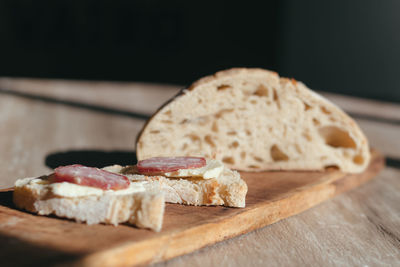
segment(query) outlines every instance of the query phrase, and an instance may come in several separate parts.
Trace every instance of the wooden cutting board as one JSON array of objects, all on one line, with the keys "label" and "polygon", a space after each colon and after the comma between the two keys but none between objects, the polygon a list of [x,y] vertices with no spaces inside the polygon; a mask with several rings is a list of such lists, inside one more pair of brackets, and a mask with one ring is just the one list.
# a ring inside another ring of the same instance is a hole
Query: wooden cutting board
[{"label": "wooden cutting board", "polygon": [[354,188],[374,177],[384,166],[384,157],[374,150],[370,165],[366,171],[359,174],[344,174],[335,170],[328,170],[324,172],[283,172],[241,173],[249,188],[244,209],[220,207],[197,207],[172,204],[167,204],[162,232],[157,233],[147,230],[141,230],[128,225],[121,225],[117,227],[106,225],[94,225],[90,226],[63,219],[35,215],[15,209],[11,201],[12,191],[3,190],[0,194],[0,255],[2,265],[48,265],[59,264],[85,266],[130,266],[158,262],[191,252],[202,247],[263,227],[306,210],[340,193]]}]

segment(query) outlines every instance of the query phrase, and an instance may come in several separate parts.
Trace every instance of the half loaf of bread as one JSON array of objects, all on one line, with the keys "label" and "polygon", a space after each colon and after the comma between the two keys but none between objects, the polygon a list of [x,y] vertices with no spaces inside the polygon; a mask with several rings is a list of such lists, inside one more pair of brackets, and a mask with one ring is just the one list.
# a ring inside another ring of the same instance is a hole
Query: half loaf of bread
[{"label": "half loaf of bread", "polygon": [[293,79],[281,78],[277,73],[260,69],[246,69],[242,68],[223,71],[201,79],[183,91],[174,99],[166,104],[148,121],[138,138],[136,148],[138,160],[159,156],[202,156],[221,160],[230,168],[251,171],[274,170],[323,170],[328,167],[335,167],[345,172],[355,173],[363,171],[368,164],[370,157],[368,141],[356,123],[339,108],[324,98],[307,88],[304,84]]}]

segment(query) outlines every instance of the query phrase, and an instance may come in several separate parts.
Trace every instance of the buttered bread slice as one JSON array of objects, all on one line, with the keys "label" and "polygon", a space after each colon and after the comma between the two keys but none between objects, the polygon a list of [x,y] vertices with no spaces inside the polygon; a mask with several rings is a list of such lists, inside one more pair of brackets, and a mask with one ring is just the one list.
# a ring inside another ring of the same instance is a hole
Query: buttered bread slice
[{"label": "buttered bread slice", "polygon": [[[55,174],[48,175],[34,178],[24,178],[16,181],[13,196],[13,202],[19,208],[41,215],[48,215],[53,214],[59,217],[73,219],[79,222],[84,222],[88,224],[96,224],[101,223],[117,225],[126,222],[134,225],[140,228],[147,228],[156,231],[160,231],[162,226],[165,203],[164,195],[159,190],[155,191],[147,189],[143,186],[146,182],[122,180],[124,184],[123,188],[115,189],[120,186],[119,181],[114,181],[110,182],[103,179],[94,173],[88,173],[84,175],[76,176],[79,181],[55,181]],[[93,169],[100,174],[103,170],[75,165],[66,166],[76,172],[83,168],[92,172]],[[100,181],[93,187],[93,180]],[[69,179],[65,175],[63,178]],[[96,179],[88,179],[87,177]],[[113,187],[114,189],[106,188]]]},{"label": "buttered bread slice", "polygon": [[309,89],[302,83],[292,79],[282,78],[274,72],[260,69],[243,69],[225,70],[199,80],[171,101],[166,104],[148,121],[138,138],[136,148],[138,160],[154,157],[174,155],[186,155],[201,156],[220,160],[229,168],[250,171],[275,170],[323,170],[328,167],[336,167],[344,172],[354,173],[363,171],[369,163],[370,153],[367,139],[356,123],[338,107]]},{"label": "buttered bread slice", "polygon": [[173,172],[165,173],[161,175],[144,175],[138,172],[137,166],[128,166],[124,167],[117,165],[104,168],[108,171],[124,175],[128,177],[131,181],[138,181],[145,182],[144,187],[148,190],[156,191],[158,190],[164,193],[165,201],[170,203],[174,203],[190,205],[221,205],[231,207],[245,207],[245,200],[248,189],[247,185],[238,172],[228,169],[220,162],[216,160],[208,160],[204,167],[189,169],[183,169]]}]

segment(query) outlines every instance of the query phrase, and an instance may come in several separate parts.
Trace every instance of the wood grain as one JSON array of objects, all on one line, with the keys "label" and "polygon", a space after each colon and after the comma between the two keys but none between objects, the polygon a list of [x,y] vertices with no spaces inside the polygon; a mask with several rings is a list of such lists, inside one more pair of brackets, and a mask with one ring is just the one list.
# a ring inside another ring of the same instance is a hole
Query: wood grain
[{"label": "wood grain", "polygon": [[[246,199],[246,208],[242,209],[219,207],[198,207],[169,204],[166,208],[162,233],[156,233],[127,226],[114,227],[103,225],[88,226],[70,221],[33,215],[14,209],[7,197],[10,197],[10,192],[4,192],[3,203],[8,203],[9,206],[0,206],[0,231],[1,239],[6,240],[13,238],[29,244],[34,247],[41,247],[57,253],[60,260],[69,258],[75,260],[69,264],[88,266],[128,266],[152,263],[168,259],[191,252],[199,248],[260,228],[301,212],[310,208],[342,192],[347,191],[374,177],[384,166],[383,156],[374,151],[372,161],[368,169],[362,174],[344,174],[338,171],[316,172],[269,172],[257,173],[243,172],[242,175],[248,185],[249,189]],[[16,250],[10,241],[6,248],[1,254]],[[33,253],[29,253],[29,263],[34,263],[36,259]]]}]

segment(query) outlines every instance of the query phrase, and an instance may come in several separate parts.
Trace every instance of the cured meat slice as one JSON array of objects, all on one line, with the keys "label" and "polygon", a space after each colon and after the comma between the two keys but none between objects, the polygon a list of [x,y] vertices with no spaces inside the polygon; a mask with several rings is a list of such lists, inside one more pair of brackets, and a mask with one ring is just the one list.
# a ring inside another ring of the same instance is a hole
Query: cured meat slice
[{"label": "cured meat slice", "polygon": [[138,162],[137,167],[138,171],[143,174],[151,174],[171,172],[176,171],[180,169],[191,169],[204,167],[206,164],[205,158],[201,157],[155,157],[153,158],[146,159]]},{"label": "cured meat slice", "polygon": [[124,189],[128,187],[130,183],[129,179],[127,177],[96,168],[83,166],[83,165],[76,164],[74,165],[62,166],[55,169],[54,182],[67,182],[85,186],[96,187],[105,190],[115,190]]}]

